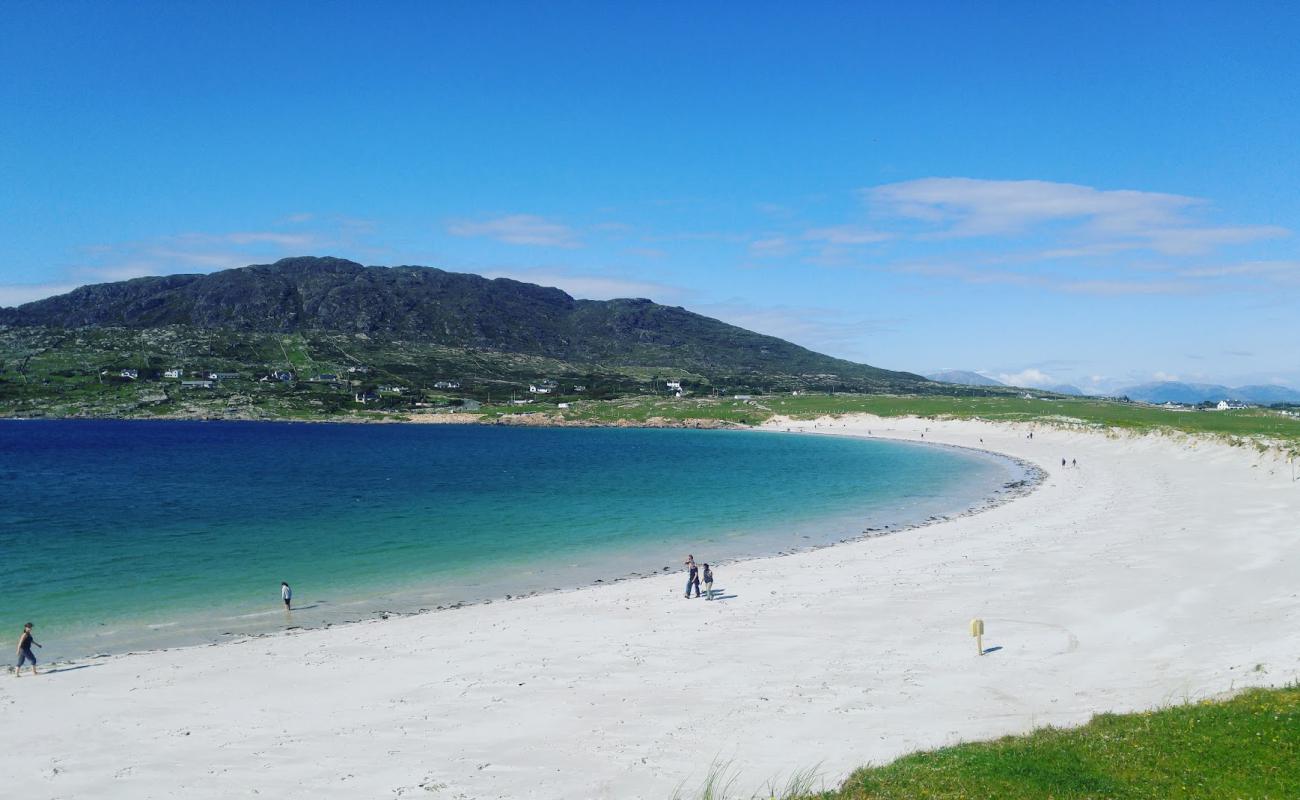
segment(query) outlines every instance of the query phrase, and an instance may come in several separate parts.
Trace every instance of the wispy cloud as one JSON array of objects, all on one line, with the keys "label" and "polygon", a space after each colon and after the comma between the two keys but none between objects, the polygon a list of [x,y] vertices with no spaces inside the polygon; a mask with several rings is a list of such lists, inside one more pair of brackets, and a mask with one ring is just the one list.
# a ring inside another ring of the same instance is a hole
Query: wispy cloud
[{"label": "wispy cloud", "polygon": [[1165,254],[1178,255],[1205,253],[1215,248],[1289,236],[1289,229],[1268,225],[1207,226],[1195,214],[1210,205],[1205,199],[1175,194],[1130,190],[1105,190],[1083,185],[1035,180],[988,180],[968,178],[927,178],[872,187],[861,191],[871,211],[880,218],[907,221],[921,226],[913,235],[944,239],[1023,236],[1034,233],[1075,238],[1077,243],[1045,251],[1045,255],[1058,258],[1098,255],[1128,249],[1146,249]]},{"label": "wispy cloud", "polygon": [[749,255],[756,258],[766,258],[783,257],[791,254],[794,249],[792,243],[788,238],[781,236],[772,236],[752,241],[748,247]]},{"label": "wispy cloud", "polygon": [[573,273],[549,270],[507,269],[494,269],[480,273],[486,278],[507,278],[523,282],[558,288],[577,298],[598,300],[643,297],[661,302],[670,302],[686,293],[685,289],[667,284],[607,275],[584,273]]},{"label": "wispy cloud", "polygon": [[[45,283],[28,285],[12,284],[0,287],[0,305],[11,305],[60,294],[82,285],[185,272],[208,272],[274,261],[287,256],[324,254],[339,246],[354,252],[368,251],[363,242],[373,231],[373,224],[365,220],[310,214],[302,211],[265,228],[222,232],[189,231],[138,241],[93,244],[77,248],[70,260],[62,265],[57,279]],[[279,229],[289,223],[298,227],[293,230]]]},{"label": "wispy cloud", "polygon": [[995,375],[998,380],[1007,385],[1022,387],[1044,387],[1061,383],[1047,373],[1037,368],[1028,368],[1018,372],[1010,373],[1003,372]]},{"label": "wispy cloud", "polygon": [[54,283],[45,283],[41,284],[0,284],[0,307],[11,307],[69,292],[76,288],[80,284]]},{"label": "wispy cloud", "polygon": [[1171,225],[1179,221],[1186,209],[1204,203],[1196,198],[1170,194],[1124,190],[1101,190],[1081,185],[1034,180],[986,180],[967,178],[926,178],[880,186],[864,190],[868,202],[877,212],[941,225],[948,236],[980,236],[1017,233],[1037,224],[1062,220],[1084,220],[1102,229],[1120,230]]},{"label": "wispy cloud", "polygon": [[895,234],[881,231],[858,225],[840,225],[835,226],[809,229],[803,233],[803,238],[810,241],[821,242],[834,245],[863,245],[883,242],[895,238]]},{"label": "wispy cloud", "polygon": [[1258,276],[1281,280],[1300,278],[1300,261],[1282,260],[1272,260],[1270,261],[1250,261],[1218,266],[1209,266],[1186,269],[1179,272],[1182,276],[1192,278],[1211,278],[1237,276]]},{"label": "wispy cloud", "polygon": [[1066,292],[1078,294],[1107,295],[1115,296],[1122,295],[1167,295],[1192,294],[1204,291],[1204,287],[1192,283],[1179,281],[1137,281],[1115,280],[1083,280],[1081,281],[1066,281],[1058,284],[1057,288]]},{"label": "wispy cloud", "polygon": [[968,284],[999,284],[1003,285],[1051,287],[1053,283],[1044,276],[1004,270],[980,268],[964,264],[920,262],[916,263],[896,263],[887,267],[890,271],[903,274],[937,278],[952,278]]},{"label": "wispy cloud", "polygon": [[581,241],[573,229],[565,225],[537,216],[525,214],[518,214],[477,221],[465,220],[451,221],[447,226],[447,232],[457,237],[485,237],[509,244],[520,245],[565,248],[576,248],[581,246]]},{"label": "wispy cloud", "polygon": [[822,307],[777,306],[761,307],[734,300],[729,302],[697,305],[692,310],[746,329],[784,339],[816,351],[848,359],[877,363],[881,356],[880,334],[894,332],[904,320],[889,318],[875,318],[847,313],[840,310]]},{"label": "wispy cloud", "polygon": [[321,243],[319,238],[310,234],[301,234],[262,231],[258,232],[238,232],[226,234],[221,238],[225,241],[238,245],[261,244],[272,244],[285,249],[295,248],[307,250],[317,247]]}]

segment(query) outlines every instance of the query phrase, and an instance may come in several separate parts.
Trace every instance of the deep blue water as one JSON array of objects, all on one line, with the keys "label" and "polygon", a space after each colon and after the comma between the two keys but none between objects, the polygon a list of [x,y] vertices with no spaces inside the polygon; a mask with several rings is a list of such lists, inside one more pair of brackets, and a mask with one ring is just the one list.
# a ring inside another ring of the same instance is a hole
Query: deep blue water
[{"label": "deep blue water", "polygon": [[[753,432],[614,429],[552,429],[451,426],[109,421],[0,421],[0,627],[35,621],[47,655],[72,655],[201,641],[229,635],[358,618],[382,609],[403,611],[553,588],[571,588],[678,564],[688,550],[701,561],[719,561],[848,539],[869,526],[907,523],[968,508],[1020,475],[1012,464],[985,454],[888,442]],[[293,584],[299,609],[289,621],[279,607],[279,581]]]}]

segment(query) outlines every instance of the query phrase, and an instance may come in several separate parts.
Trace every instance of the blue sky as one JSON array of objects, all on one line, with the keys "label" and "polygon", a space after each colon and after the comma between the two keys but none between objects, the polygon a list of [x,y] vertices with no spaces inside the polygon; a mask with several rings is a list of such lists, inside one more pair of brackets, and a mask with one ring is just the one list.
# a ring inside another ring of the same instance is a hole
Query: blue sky
[{"label": "blue sky", "polygon": [[301,254],[333,254],[371,264],[420,264],[557,285],[580,297],[646,296],[878,366],[919,371],[964,367],[1017,380],[1105,389],[1156,378],[1300,384],[1300,6],[1293,3],[827,3],[141,3],[10,4],[0,37],[0,305],[16,304],[83,284],[150,274],[208,271]]}]

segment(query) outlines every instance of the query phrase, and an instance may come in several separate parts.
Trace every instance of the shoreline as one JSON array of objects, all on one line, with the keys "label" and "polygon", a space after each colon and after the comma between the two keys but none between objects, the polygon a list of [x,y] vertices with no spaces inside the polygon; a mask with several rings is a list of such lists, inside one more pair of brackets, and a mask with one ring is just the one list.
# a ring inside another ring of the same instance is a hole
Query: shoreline
[{"label": "shoreline", "polygon": [[[798,553],[736,562],[718,574],[724,601],[681,601],[678,573],[465,608],[459,614],[428,614],[110,659],[40,680],[0,681],[0,707],[41,709],[24,717],[26,734],[0,755],[15,791],[48,795],[231,797],[252,794],[246,777],[256,769],[258,791],[292,795],[408,796],[430,791],[474,798],[665,798],[699,784],[714,763],[730,762],[746,792],[815,764],[828,786],[856,767],[945,744],[1086,721],[1093,713],[1142,709],[1300,677],[1300,602],[1291,573],[1300,556],[1300,491],[1278,457],[1212,442],[1054,430],[1031,424],[860,417],[789,425],[836,436],[865,431],[970,446],[1025,459],[1045,472],[1036,489],[1012,503],[913,529],[909,536],[878,536]],[[977,657],[965,627],[973,615],[986,619],[988,656]],[[1052,469],[1065,456],[1079,458],[1079,468]]]},{"label": "shoreline", "polygon": [[[283,627],[278,622],[273,629],[193,636],[173,642],[161,640],[155,645],[110,652],[96,652],[44,662],[48,667],[68,667],[92,661],[184,649],[231,645],[295,633],[333,629],[375,621],[434,614],[573,591],[565,588],[527,588],[496,586],[490,596],[449,598],[449,602],[426,608],[409,602],[409,597],[419,595],[421,590],[410,588],[393,595],[386,595],[374,607],[345,612],[342,619],[327,619],[290,624]],[[728,567],[752,561],[776,558],[846,545],[868,539],[902,534],[951,520],[985,512],[1031,494],[1047,476],[1043,470],[1023,459],[976,447],[867,435],[855,435],[848,438],[967,452],[1002,463],[1009,472],[1015,470],[1019,477],[1005,483],[959,507],[912,521],[897,521],[865,528],[855,533],[816,543],[781,547],[776,550],[767,550],[711,560],[715,567]],[[653,570],[644,568],[597,580],[581,588],[585,590],[632,581],[660,579],[666,573],[676,576],[678,569]],[[742,430],[781,435],[825,435],[817,430],[780,430],[773,424]],[[314,598],[305,602],[358,606],[375,602],[354,598],[334,599]],[[186,617],[146,626],[154,630],[169,628],[183,623]],[[278,608],[255,613],[262,616],[277,616]],[[250,611],[245,607],[232,608],[227,612]],[[386,608],[382,606],[383,600],[393,600]]]}]

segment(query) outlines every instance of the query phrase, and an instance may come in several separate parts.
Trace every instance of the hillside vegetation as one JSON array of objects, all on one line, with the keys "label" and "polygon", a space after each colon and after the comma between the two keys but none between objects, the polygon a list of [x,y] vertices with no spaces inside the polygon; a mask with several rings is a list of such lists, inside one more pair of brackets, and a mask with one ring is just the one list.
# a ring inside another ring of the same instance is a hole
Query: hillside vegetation
[{"label": "hillside vegetation", "polygon": [[[15,330],[170,330],[171,336],[196,339],[187,355],[223,358],[251,369],[285,365],[277,353],[257,350],[273,334],[301,335],[319,360],[347,363],[366,356],[400,357],[418,367],[459,368],[460,363],[438,361],[445,351],[505,353],[560,362],[570,371],[623,373],[635,367],[719,378],[742,375],[754,387],[775,379],[797,378],[810,385],[851,387],[861,391],[911,391],[934,385],[917,375],[880,369],[822,355],[777,338],[756,333],[679,308],[660,305],[645,299],[577,300],[557,289],[424,267],[367,267],[343,259],[302,257],[203,275],[172,275],[81,287],[70,293],[0,311],[0,324]],[[120,337],[121,358],[138,360],[165,355],[145,340]],[[329,352],[343,341],[361,353],[354,359]],[[383,343],[385,352],[371,354],[363,342]],[[205,338],[196,332],[223,332],[224,339]]]},{"label": "hillside vegetation", "polygon": [[174,275],[87,286],[59,296],[0,311],[0,414],[11,416],[205,416],[267,419],[340,418],[364,412],[473,407],[477,402],[608,398],[668,391],[697,396],[806,390],[911,393],[982,391],[934,383],[920,376],[837,359],[682,309],[641,299],[577,300],[557,289],[424,267],[366,267],[343,259],[302,257],[203,275]]},{"label": "hillside vegetation", "polygon": [[858,770],[837,791],[800,795],[801,800],[1056,800],[1225,800],[1283,800],[1300,797],[1300,688],[1252,689],[1225,701],[1208,701],[1133,714],[1102,714],[1083,727],[1069,729],[1047,728],[1025,735],[913,754],[885,766]]}]

